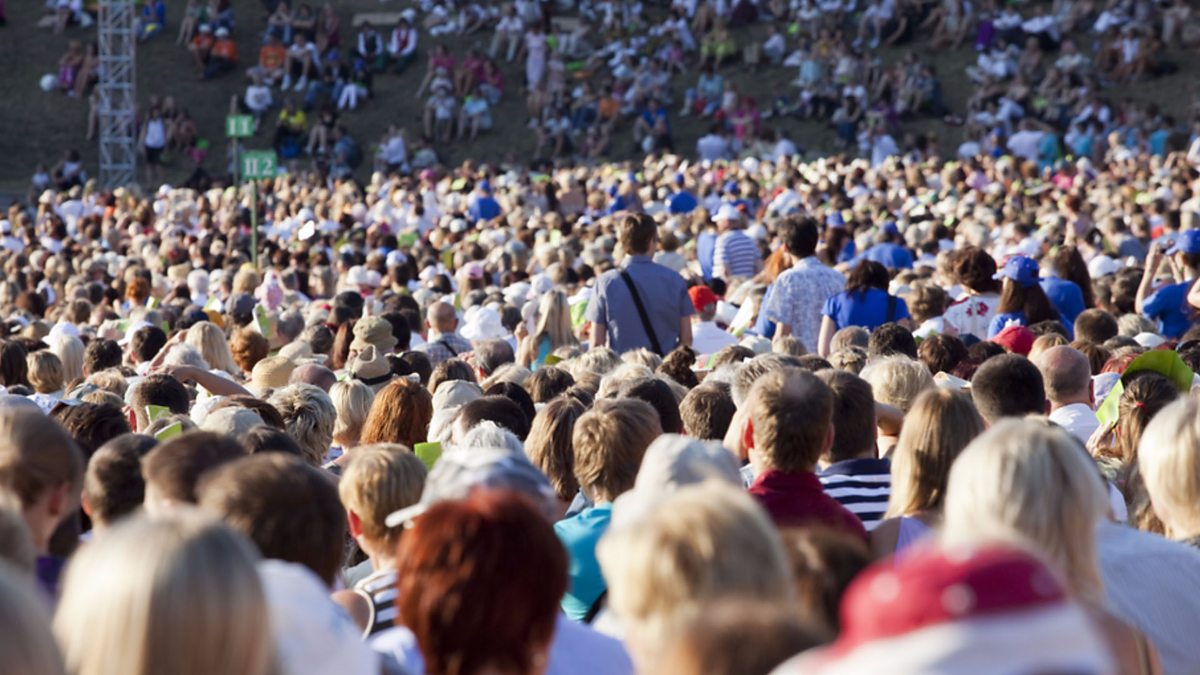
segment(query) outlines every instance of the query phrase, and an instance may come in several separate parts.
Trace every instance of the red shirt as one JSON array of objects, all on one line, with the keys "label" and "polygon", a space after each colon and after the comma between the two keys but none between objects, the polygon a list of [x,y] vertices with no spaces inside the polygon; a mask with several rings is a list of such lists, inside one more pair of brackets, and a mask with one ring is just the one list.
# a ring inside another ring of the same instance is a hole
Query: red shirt
[{"label": "red shirt", "polygon": [[790,527],[820,525],[855,536],[865,541],[869,538],[860,520],[848,510],[826,494],[816,474],[812,472],[785,472],[774,470],[767,470],[756,477],[748,492],[761,504],[779,527]]}]

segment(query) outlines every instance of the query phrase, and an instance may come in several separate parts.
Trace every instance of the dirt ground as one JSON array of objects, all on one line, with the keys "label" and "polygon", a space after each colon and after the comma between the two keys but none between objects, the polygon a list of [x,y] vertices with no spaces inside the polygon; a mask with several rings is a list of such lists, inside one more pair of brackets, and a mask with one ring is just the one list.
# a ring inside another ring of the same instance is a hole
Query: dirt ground
[{"label": "dirt ground", "polygon": [[[35,26],[42,12],[42,0],[8,2],[9,22],[0,31],[0,122],[0,194],[24,193],[37,162],[53,163],[67,147],[82,151],[91,174],[96,173],[97,143],[85,140],[87,101],[38,89],[39,77],[56,71],[57,62],[70,40],[95,41],[95,29],[70,28],[61,36]],[[167,32],[140,46],[137,56],[138,97],[143,103],[150,95],[173,96],[195,117],[202,137],[213,143],[206,167],[215,173],[223,162],[224,120],[231,96],[242,93],[245,83],[240,73],[201,83],[188,52],[174,43],[185,0],[169,0]],[[516,91],[522,78],[519,65],[505,65],[506,99],[492,112],[497,126],[469,146],[458,144],[437,147],[442,160],[529,161],[535,148],[534,134],[525,127],[524,105]],[[395,122],[419,135],[421,103],[414,95],[424,71],[423,61],[401,76],[387,75],[376,78],[376,97],[342,118],[369,155],[386,126]],[[1174,55],[1181,66],[1177,74],[1107,93],[1115,99],[1127,97],[1158,101],[1166,110],[1182,115],[1195,92],[1200,73],[1194,53]],[[974,51],[966,48],[954,52],[923,55],[937,65],[949,107],[960,112],[971,88],[962,69],[974,60]],[[777,96],[795,93],[789,82],[796,77],[793,69],[772,69],[756,74],[729,67],[723,72],[762,104]],[[265,16],[258,1],[238,0],[236,34],[243,65],[254,62]],[[794,140],[812,155],[834,151],[833,135],[826,125],[789,120],[769,122],[789,129]],[[409,5],[392,0],[342,0],[336,3],[341,20],[343,43],[353,39],[352,18],[356,12],[398,11]],[[707,123],[693,118],[674,119],[677,148],[689,153]],[[908,124],[906,128],[937,134],[944,153],[958,145],[958,130],[933,119]],[[490,36],[439,39],[421,35],[422,52],[442,40],[460,55],[472,42],[489,40]],[[179,156],[168,158],[166,181],[178,181],[191,172],[190,162]],[[617,159],[633,156],[634,148],[626,135],[618,136],[612,155]],[[677,97],[696,80],[694,71],[674,84]],[[264,130],[248,147],[266,147],[270,142]],[[901,49],[882,53],[884,60],[900,57]],[[737,37],[745,41],[751,36],[743,30]]]}]

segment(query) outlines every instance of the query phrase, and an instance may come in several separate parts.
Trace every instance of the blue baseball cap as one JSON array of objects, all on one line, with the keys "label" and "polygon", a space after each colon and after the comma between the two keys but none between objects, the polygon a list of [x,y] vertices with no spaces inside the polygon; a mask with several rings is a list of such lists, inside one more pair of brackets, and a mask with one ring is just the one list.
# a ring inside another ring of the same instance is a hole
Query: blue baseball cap
[{"label": "blue baseball cap", "polygon": [[889,235],[895,235],[899,234],[899,230],[896,221],[888,221],[883,224],[881,228],[882,233]]},{"label": "blue baseball cap", "polygon": [[1015,256],[1008,259],[1003,268],[992,277],[997,280],[1004,279],[1010,279],[1023,288],[1029,288],[1037,284],[1039,279],[1039,267],[1036,261],[1028,257],[1022,256]]},{"label": "blue baseball cap", "polygon": [[1177,253],[1192,254],[1200,254],[1200,230],[1193,229],[1180,232],[1166,252],[1169,256]]}]

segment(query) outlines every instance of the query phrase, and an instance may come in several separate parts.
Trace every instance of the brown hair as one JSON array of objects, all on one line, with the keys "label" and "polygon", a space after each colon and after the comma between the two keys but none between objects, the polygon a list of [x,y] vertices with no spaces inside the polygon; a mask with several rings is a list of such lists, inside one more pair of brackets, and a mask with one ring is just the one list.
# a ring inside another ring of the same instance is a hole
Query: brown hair
[{"label": "brown hair", "polygon": [[52,393],[63,389],[65,385],[63,364],[57,355],[48,350],[41,350],[28,354],[27,359],[28,364],[27,368],[29,382],[36,393]]},{"label": "brown hair", "polygon": [[818,527],[786,528],[780,533],[790,562],[800,600],[799,605],[802,617],[811,624],[819,626],[831,637],[836,636],[839,628],[839,609],[842,597],[850,583],[871,563],[871,554],[861,539],[828,528]]},{"label": "brown hair", "polygon": [[575,380],[567,370],[553,366],[542,366],[532,373],[526,383],[526,387],[532,399],[535,404],[548,402],[567,390],[575,384]]},{"label": "brown hair", "polygon": [[684,622],[665,646],[661,656],[655,663],[654,671],[660,675],[767,675],[794,655],[821,644],[821,640],[788,603],[740,599],[719,600]]},{"label": "brown hair", "polygon": [[829,452],[830,461],[835,462],[855,458],[868,449],[874,451],[877,437],[875,422],[875,402],[870,384],[856,375],[840,370],[825,370],[816,374],[829,388],[833,396],[833,414],[834,440]]},{"label": "brown hair", "polygon": [[477,383],[477,379],[474,369],[462,359],[452,358],[438,364],[433,369],[429,379],[428,388],[429,392],[435,392],[442,383],[449,381],[463,381]]},{"label": "brown hair", "polygon": [[186,432],[163,443],[147,454],[142,462],[142,470],[147,488],[153,486],[159,495],[166,499],[179,503],[196,503],[196,485],[203,474],[221,465],[246,456],[245,450],[230,437],[199,430]]},{"label": "brown hair", "polygon": [[49,489],[68,483],[72,495],[80,493],[84,471],[84,458],[77,445],[59,425],[39,412],[29,409],[10,408],[0,411],[0,487],[10,490],[20,499],[22,507],[29,508]]},{"label": "brown hair", "polygon": [[617,227],[618,240],[625,253],[635,255],[648,253],[652,243],[657,234],[657,228],[655,222],[650,216],[643,214],[628,214],[619,220]]},{"label": "brown hair", "polygon": [[524,496],[506,491],[478,490],[466,499],[439,502],[418,518],[402,540],[398,557],[398,607],[400,621],[413,632],[430,675],[470,675],[490,666],[500,673],[532,673],[536,652],[547,647],[553,637],[560,601],[567,588],[567,557],[549,522]]},{"label": "brown hair", "polygon": [[585,411],[584,405],[573,398],[561,397],[548,402],[535,416],[525,443],[525,451],[531,462],[548,477],[558,499],[566,501],[572,500],[580,488],[574,473],[574,458],[572,440],[575,425]]},{"label": "brown hair", "polygon": [[748,394],[746,403],[753,429],[754,450],[768,468],[788,472],[812,470],[821,455],[833,423],[833,394],[829,387],[811,372],[795,368],[784,368],[769,372],[758,379]]},{"label": "brown hair", "polygon": [[397,443],[411,447],[426,440],[433,413],[432,397],[429,392],[419,384],[406,378],[401,378],[391,382],[376,394],[372,407],[363,425],[360,443],[364,445],[375,443]]},{"label": "brown hair", "polygon": [[891,517],[913,514],[922,511],[940,510],[945,497],[951,466],[963,449],[977,436],[983,432],[984,422],[969,397],[960,392],[935,388],[919,394],[905,420],[891,461],[892,488],[887,515]]},{"label": "brown hair", "polygon": [[250,327],[244,327],[234,332],[230,340],[230,348],[235,364],[246,373],[250,373],[255,365],[269,354],[269,343],[265,337]]},{"label": "brown hair", "polygon": [[375,444],[355,447],[338,484],[338,493],[344,508],[358,516],[364,537],[384,543],[390,553],[394,551],[403,528],[389,529],[384,522],[390,513],[416,504],[420,499],[427,473],[424,463],[407,447],[396,444]]},{"label": "brown hair", "polygon": [[202,507],[220,515],[224,522],[253,541],[265,558],[303,564],[314,572],[328,585],[332,585],[341,566],[346,527],[346,518],[332,475],[297,458],[278,453],[266,453],[244,457],[212,471],[201,480],[197,493]]},{"label": "brown hair", "polygon": [[632,487],[646,449],[662,432],[658,414],[650,404],[639,399],[598,400],[592,409],[577,420],[572,437],[574,456],[574,474],[581,488],[591,492],[590,497],[597,502],[611,501]]},{"label": "brown hair", "polygon": [[703,384],[689,391],[678,405],[685,435],[702,440],[722,440],[731,424],[736,409],[728,386],[722,386],[715,384]]}]

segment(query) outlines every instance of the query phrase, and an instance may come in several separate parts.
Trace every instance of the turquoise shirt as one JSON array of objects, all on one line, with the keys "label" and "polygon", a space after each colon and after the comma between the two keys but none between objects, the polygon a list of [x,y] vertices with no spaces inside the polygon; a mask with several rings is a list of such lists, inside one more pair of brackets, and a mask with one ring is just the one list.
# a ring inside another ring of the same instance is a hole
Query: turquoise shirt
[{"label": "turquoise shirt", "polygon": [[582,621],[606,587],[596,555],[596,545],[610,524],[612,503],[604,503],[585,510],[575,516],[555,523],[554,529],[569,556],[569,566],[568,570],[569,584],[568,590],[561,603],[562,610],[571,620]]}]

